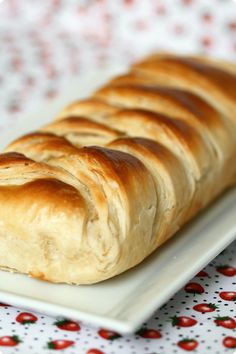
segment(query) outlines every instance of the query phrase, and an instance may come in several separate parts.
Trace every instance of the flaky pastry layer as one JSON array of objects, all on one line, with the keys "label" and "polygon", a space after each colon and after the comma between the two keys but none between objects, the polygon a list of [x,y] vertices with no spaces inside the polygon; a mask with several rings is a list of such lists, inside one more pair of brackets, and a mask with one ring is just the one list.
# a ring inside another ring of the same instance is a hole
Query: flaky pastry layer
[{"label": "flaky pastry layer", "polygon": [[113,79],[87,99],[70,104],[49,124],[12,142],[0,157],[0,266],[5,269],[12,269],[44,280],[77,284],[95,283],[117,275],[138,264],[164,242],[175,234],[177,230],[226,189],[234,185],[236,181],[236,64],[198,56],[185,57],[162,53],[147,58],[131,67],[129,72]]}]

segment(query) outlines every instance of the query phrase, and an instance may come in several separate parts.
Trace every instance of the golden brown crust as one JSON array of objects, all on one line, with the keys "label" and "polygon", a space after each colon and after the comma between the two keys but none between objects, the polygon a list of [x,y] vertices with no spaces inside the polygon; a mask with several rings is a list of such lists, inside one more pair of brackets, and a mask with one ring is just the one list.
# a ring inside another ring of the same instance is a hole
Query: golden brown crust
[{"label": "golden brown crust", "polygon": [[[23,264],[19,268],[16,263],[8,264],[12,268],[32,274],[43,273],[44,278],[56,282],[84,283],[102,280],[117,274],[117,267],[124,270],[136,264],[144,258],[147,251],[150,253],[155,242],[149,225],[153,223],[155,215],[156,195],[153,179],[148,171],[138,159],[126,153],[103,148],[93,147],[78,149],[74,147],[68,154],[63,145],[60,150],[58,145],[55,151],[52,145],[45,158],[48,165],[37,163],[19,154],[9,155],[15,164],[18,160],[26,170],[25,162],[36,165],[34,169],[29,167],[30,177],[35,177],[34,194],[27,183],[27,191],[20,185],[19,189],[10,190],[11,198],[0,189],[0,197],[8,196],[2,200],[9,212],[10,208],[7,203],[7,198],[19,216],[18,203],[22,202],[21,190],[29,195],[29,202],[25,201],[23,208],[30,211],[24,216],[37,224],[38,219],[32,216],[31,210],[40,215],[46,215],[42,219],[46,227],[55,222],[60,224],[60,230],[56,226],[57,234],[56,236],[53,229],[45,235],[46,230],[35,236],[49,239],[49,247],[52,243],[55,248],[55,253],[63,253],[60,263],[52,261],[50,252],[50,267],[48,263],[47,243],[40,257],[41,270],[31,259],[31,264]],[[36,179],[46,176],[56,177],[77,189],[85,204],[83,208],[84,214],[82,219],[75,206],[73,209],[73,200],[69,194],[53,197],[56,191],[44,186],[45,182]],[[27,155],[43,159],[44,154],[39,154],[37,144],[42,144],[39,138],[27,148]],[[142,252],[135,252],[130,255],[130,245],[135,238],[135,247],[140,247],[144,235],[146,235],[146,241],[147,249],[143,248]],[[4,222],[4,227],[11,231],[6,215],[0,213],[0,217]],[[71,246],[65,249],[63,234],[70,238]],[[21,170],[22,178],[16,184],[26,183],[25,174]],[[30,237],[31,224],[28,223],[25,233]],[[49,202],[52,197],[56,207],[50,208]],[[40,176],[34,172],[36,168],[40,168],[42,172]],[[21,218],[15,225],[17,230],[20,230]],[[27,245],[21,245],[22,250],[27,251]],[[65,205],[67,214],[60,208]],[[16,181],[13,177],[12,182],[14,189]],[[63,155],[58,158],[58,149]],[[19,262],[19,258],[15,257],[14,262]],[[40,201],[35,197],[40,193]],[[38,249],[32,254],[40,254]],[[71,202],[72,209],[67,206]],[[140,217],[146,221],[141,223]],[[1,155],[3,160],[6,155]],[[140,234],[137,230],[143,230]],[[84,259],[85,255],[89,260]],[[52,136],[48,136],[49,141]]]},{"label": "golden brown crust", "polygon": [[236,106],[236,76],[231,69],[230,72],[225,65],[225,70],[223,70],[223,66],[210,65],[202,60],[185,57],[162,56],[160,57],[154,57],[140,63],[139,63],[133,67],[134,73],[141,76],[148,76],[151,80],[157,84],[185,89],[196,93],[230,118],[235,120],[234,113]]},{"label": "golden brown crust", "polygon": [[65,118],[69,116],[84,117],[90,117],[96,120],[100,120],[110,114],[114,114],[117,110],[118,109],[97,99],[93,98],[89,98],[89,99],[82,100],[80,101],[74,102],[66,107],[56,118],[56,119],[60,119]]},{"label": "golden brown crust", "polygon": [[42,128],[41,131],[46,132],[50,132],[57,135],[62,136],[66,138],[72,142],[78,147],[83,146],[94,144],[95,145],[104,145],[108,143],[121,135],[121,133],[101,123],[93,121],[87,118],[81,117],[72,117],[74,116],[58,120],[53,122]]},{"label": "golden brown crust", "polygon": [[236,64],[232,62],[222,59],[204,55],[189,55],[185,56],[174,54],[170,52],[160,52],[160,53],[151,55],[133,65],[134,66],[144,63],[156,61],[162,59],[168,58],[173,59],[190,59],[203,64],[207,64],[209,66],[223,69],[225,71],[235,74],[236,70]]},{"label": "golden brown crust", "polygon": [[156,240],[156,244],[161,244],[177,230],[178,230],[188,213],[186,207],[190,205],[193,197],[193,192],[189,175],[184,167],[180,162],[179,158],[173,154],[165,146],[154,141],[154,140],[142,138],[123,138],[115,140],[108,145],[112,148],[127,152],[135,156],[143,162],[154,178],[157,194],[159,197],[159,204],[158,208],[163,212],[156,213],[156,217],[154,225],[154,234],[158,235]]},{"label": "golden brown crust", "polygon": [[[30,133],[23,136],[10,143],[5,149],[5,152],[12,151],[16,151],[22,154],[27,152],[30,157],[37,161],[42,161],[42,160],[46,161],[50,156],[50,151],[55,151],[57,158],[67,153],[72,153],[75,151],[75,147],[67,140],[62,137],[55,135],[51,133],[43,132],[33,132],[35,133]],[[32,153],[28,152],[32,151]]]},{"label": "golden brown crust", "polygon": [[118,274],[137,264],[175,233],[179,228],[224,190],[236,182],[236,139],[235,130],[236,88],[235,65],[198,57],[183,57],[162,53],[148,58],[132,67],[130,73],[114,79],[88,99],[68,105],[55,121],[36,132],[26,135],[11,143],[5,150],[19,152],[0,155],[0,266],[16,270],[44,280],[82,284],[98,282]]}]

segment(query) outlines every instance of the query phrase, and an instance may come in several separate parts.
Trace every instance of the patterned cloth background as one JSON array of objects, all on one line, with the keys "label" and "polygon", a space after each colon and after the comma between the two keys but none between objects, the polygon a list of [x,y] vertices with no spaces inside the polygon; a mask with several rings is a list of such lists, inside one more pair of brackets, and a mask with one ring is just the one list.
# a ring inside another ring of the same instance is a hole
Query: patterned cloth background
[{"label": "patterned cloth background", "polygon": [[95,0],[3,0],[0,3],[0,103],[0,128],[6,126],[23,117],[23,113],[33,109],[36,102],[54,98],[58,93],[63,91],[64,84],[73,76],[79,75],[89,70],[116,63],[129,63],[155,50],[174,50],[180,52],[192,52],[207,53],[236,60],[236,1],[229,0]]},{"label": "patterned cloth background", "polygon": [[[79,77],[86,72],[115,64],[127,64],[151,52],[158,50],[173,50],[179,52],[193,52],[210,54],[236,61],[236,1],[230,0],[49,0],[1,0],[0,6],[0,128],[3,133],[5,128],[12,126],[40,103],[45,106],[49,100],[55,99],[72,77]],[[71,323],[68,319],[55,319],[38,314],[25,314],[24,310],[2,305],[0,309],[0,351],[5,354],[48,354],[56,350],[70,354],[162,354],[183,353],[187,351],[204,354],[211,353],[217,354],[234,352],[236,347],[235,301],[236,297],[236,244],[232,244],[227,250],[208,266],[206,270],[195,278],[160,310],[156,312],[140,332],[132,336],[121,337],[108,331],[88,328],[82,324]]]}]

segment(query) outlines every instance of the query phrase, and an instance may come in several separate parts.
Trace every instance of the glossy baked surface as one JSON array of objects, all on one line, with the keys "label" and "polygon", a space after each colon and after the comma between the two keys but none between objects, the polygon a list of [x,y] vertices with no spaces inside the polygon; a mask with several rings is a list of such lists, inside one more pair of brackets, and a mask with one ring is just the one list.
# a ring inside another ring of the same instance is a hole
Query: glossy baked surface
[{"label": "glossy baked surface", "polygon": [[[235,207],[236,201],[236,195],[233,189],[227,196],[222,197],[205,211],[185,228],[172,240],[168,242],[158,250],[146,261],[124,274],[107,281],[89,286],[75,286],[54,284],[40,281],[18,274],[0,271],[0,287],[1,301],[9,302],[16,305],[37,310],[43,313],[53,314],[86,321],[92,324],[114,329],[123,333],[130,333],[139,327],[143,321],[149,317],[151,313],[165,302],[177,291],[235,238],[236,229],[235,225],[236,211]],[[51,120],[51,116],[56,114],[67,102],[83,93],[85,84],[88,89],[87,93],[103,82],[105,75],[110,76],[112,72],[117,72],[117,68],[113,68],[108,72],[95,73],[96,80],[90,80],[86,77],[79,82],[75,80],[62,96],[42,110],[38,109],[28,117],[13,131],[7,131],[1,138],[1,149],[19,135],[38,128],[39,124],[46,124]]]}]

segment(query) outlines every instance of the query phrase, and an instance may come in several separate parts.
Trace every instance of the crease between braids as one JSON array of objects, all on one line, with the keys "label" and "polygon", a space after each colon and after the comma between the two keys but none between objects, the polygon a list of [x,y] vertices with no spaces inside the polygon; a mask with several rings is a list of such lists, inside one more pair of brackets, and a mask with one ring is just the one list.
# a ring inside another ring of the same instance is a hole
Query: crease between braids
[{"label": "crease between braids", "polygon": [[[128,73],[112,80],[88,99],[69,105],[53,122],[33,133],[28,134],[11,143],[0,158],[0,202],[5,205],[5,211],[0,210],[0,239],[6,241],[0,256],[2,267],[8,267],[49,281],[81,284],[92,283],[112,277],[136,265],[174,234],[178,229],[222,192],[236,182],[236,80],[234,65],[200,58],[186,58],[169,55],[155,55],[133,66]],[[8,216],[14,209],[20,216],[14,228]],[[6,252],[13,243],[13,256],[9,257]],[[31,251],[31,257],[22,261],[22,255]],[[4,237],[4,233],[8,232],[8,237]]]}]

